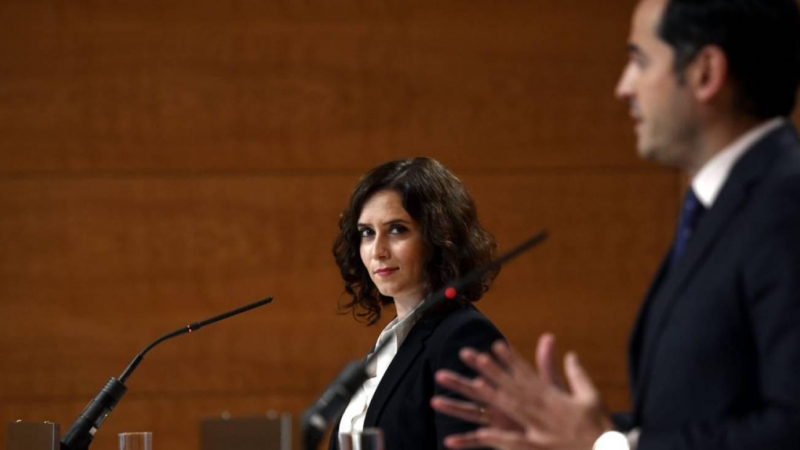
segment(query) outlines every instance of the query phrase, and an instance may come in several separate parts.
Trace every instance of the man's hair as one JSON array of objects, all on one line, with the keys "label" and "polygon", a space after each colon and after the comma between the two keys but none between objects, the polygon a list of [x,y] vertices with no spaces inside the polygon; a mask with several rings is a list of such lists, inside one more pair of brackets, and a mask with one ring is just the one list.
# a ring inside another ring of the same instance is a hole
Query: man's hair
[{"label": "man's hair", "polygon": [[669,0],[662,17],[658,30],[659,37],[673,48],[675,55],[675,69],[679,76],[702,48],[708,45],[716,45],[722,49],[727,57],[730,76],[736,87],[736,102],[739,110],[752,116],[763,119],[776,116],[789,116],[794,108],[798,84],[800,80],[800,14],[796,0]]}]

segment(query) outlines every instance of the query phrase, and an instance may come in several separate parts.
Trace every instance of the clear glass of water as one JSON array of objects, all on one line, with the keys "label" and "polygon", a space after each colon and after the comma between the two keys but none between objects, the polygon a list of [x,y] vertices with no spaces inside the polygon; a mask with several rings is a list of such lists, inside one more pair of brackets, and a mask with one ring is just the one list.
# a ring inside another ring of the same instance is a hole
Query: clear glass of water
[{"label": "clear glass of water", "polygon": [[385,450],[384,437],[381,428],[365,428],[359,433],[354,433],[353,436],[354,446],[353,450]]},{"label": "clear glass of water", "polygon": [[383,432],[378,428],[366,428],[361,431],[355,431],[351,433],[339,433],[338,438],[339,450],[385,450]]},{"label": "clear glass of water", "polygon": [[152,432],[128,432],[119,434],[119,450],[152,450]]},{"label": "clear glass of water", "polygon": [[353,450],[353,444],[352,437],[351,433],[338,433],[338,450]]}]

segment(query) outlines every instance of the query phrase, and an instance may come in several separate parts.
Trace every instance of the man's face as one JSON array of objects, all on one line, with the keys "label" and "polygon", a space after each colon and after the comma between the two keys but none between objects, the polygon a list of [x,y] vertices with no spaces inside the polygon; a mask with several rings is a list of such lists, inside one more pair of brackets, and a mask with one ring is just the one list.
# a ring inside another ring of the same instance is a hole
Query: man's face
[{"label": "man's face", "polygon": [[674,70],[674,53],[671,47],[657,36],[657,31],[667,0],[641,0],[634,13],[629,41],[629,60],[616,87],[616,96],[629,102],[631,115],[635,122],[638,153],[642,158],[655,160],[663,164],[684,168],[688,165],[691,151],[697,132],[697,124],[691,91],[680,82]]}]

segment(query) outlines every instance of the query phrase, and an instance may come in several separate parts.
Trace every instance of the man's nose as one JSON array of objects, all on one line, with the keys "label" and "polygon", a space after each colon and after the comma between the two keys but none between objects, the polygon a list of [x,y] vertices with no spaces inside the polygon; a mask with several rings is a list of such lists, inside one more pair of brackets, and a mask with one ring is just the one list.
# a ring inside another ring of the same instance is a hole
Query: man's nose
[{"label": "man's nose", "polygon": [[615,88],[614,93],[616,98],[621,99],[627,99],[631,97],[633,93],[633,80],[634,72],[635,68],[633,67],[632,63],[628,63],[625,67]]}]

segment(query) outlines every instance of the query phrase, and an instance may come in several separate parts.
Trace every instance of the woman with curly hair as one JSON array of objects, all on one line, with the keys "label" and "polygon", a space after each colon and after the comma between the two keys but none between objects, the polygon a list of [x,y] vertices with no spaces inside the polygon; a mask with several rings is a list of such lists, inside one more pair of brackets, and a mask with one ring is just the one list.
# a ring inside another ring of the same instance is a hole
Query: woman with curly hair
[{"label": "woman with curly hair", "polygon": [[341,216],[333,251],[350,300],[341,308],[371,325],[377,322],[386,306],[394,304],[396,315],[379,336],[378,343],[389,340],[388,347],[369,369],[373,375],[351,400],[333,434],[329,449],[338,450],[338,434],[356,432],[372,427],[382,428],[387,448],[391,450],[443,449],[444,436],[473,429],[476,425],[435,412],[430,406],[431,397],[438,394],[451,395],[434,382],[434,373],[444,367],[471,377],[472,371],[459,360],[458,351],[464,346],[485,349],[502,336],[495,326],[472,305],[488,290],[498,271],[491,271],[478,281],[462,289],[457,298],[420,314],[420,307],[426,296],[474,269],[491,261],[496,250],[495,238],[479,224],[474,202],[461,181],[434,159],[420,157],[392,161],[382,164],[364,175],[353,190],[348,207]]}]

